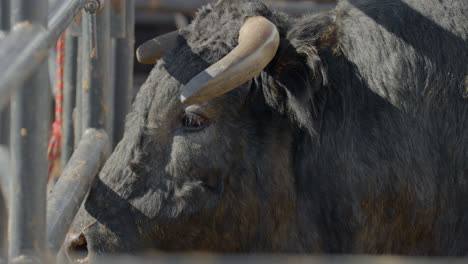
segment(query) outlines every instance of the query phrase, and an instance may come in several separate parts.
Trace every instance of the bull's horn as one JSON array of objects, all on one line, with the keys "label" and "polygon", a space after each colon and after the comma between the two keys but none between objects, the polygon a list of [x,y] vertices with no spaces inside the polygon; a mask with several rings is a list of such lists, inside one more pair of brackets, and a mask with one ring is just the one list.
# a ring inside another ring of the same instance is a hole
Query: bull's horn
[{"label": "bull's horn", "polygon": [[278,49],[280,39],[278,31],[274,24],[264,17],[260,16],[247,18],[239,33],[239,45],[223,58],[196,76],[187,83],[182,90],[181,99],[182,103],[187,104],[199,103],[222,95],[230,91],[251,79],[263,70],[274,57]]},{"label": "bull's horn", "polygon": [[150,40],[139,46],[136,52],[137,61],[143,64],[154,64],[165,54],[167,50],[174,47],[178,36],[178,31],[175,31],[162,35]]}]

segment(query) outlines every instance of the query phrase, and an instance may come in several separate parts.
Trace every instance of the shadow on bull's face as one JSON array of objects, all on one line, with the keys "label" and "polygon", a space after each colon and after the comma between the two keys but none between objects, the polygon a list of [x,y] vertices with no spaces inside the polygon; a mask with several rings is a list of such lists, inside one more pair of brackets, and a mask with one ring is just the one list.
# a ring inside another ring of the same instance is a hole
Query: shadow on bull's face
[{"label": "shadow on bull's face", "polygon": [[[124,136],[102,169],[77,217],[64,247],[70,259],[78,251],[85,252],[77,260],[93,259],[100,255],[116,253],[121,254],[153,250],[176,251],[209,251],[222,253],[279,251],[294,227],[296,199],[292,155],[293,128],[291,119],[267,105],[263,87],[274,81],[273,73],[277,73],[273,59],[280,44],[280,35],[275,25],[262,15],[270,13],[266,5],[244,1],[241,7],[220,0],[212,13],[209,8],[201,10],[193,26],[179,33],[175,43],[156,65],[138,93],[131,113],[127,116]],[[222,90],[228,83],[235,84],[208,99],[183,105],[181,97],[188,83],[211,65],[216,66],[235,50],[241,50],[245,53],[236,53],[233,61],[249,62],[255,66],[246,73],[242,71],[236,75],[243,82],[225,82],[226,79],[237,79],[230,75],[218,83]],[[282,64],[282,70],[288,65],[301,66],[303,62]],[[274,90],[269,93],[271,97],[285,92]],[[231,5],[233,13],[225,12],[226,5]],[[252,37],[258,33],[259,28],[265,37]],[[283,105],[282,101],[277,100],[271,104]],[[240,39],[257,40],[239,43]],[[272,69],[265,68],[271,61]],[[294,77],[299,73],[293,67]],[[258,58],[265,62],[257,65]],[[282,45],[291,46],[287,40]],[[223,23],[212,23],[224,19]],[[242,45],[243,49],[233,49]],[[244,39],[238,36],[243,32]],[[263,60],[266,53],[268,60]]]},{"label": "shadow on bull's face", "polygon": [[[263,125],[247,114],[245,100],[253,82],[247,83],[226,95],[201,104],[183,105],[180,101],[181,86],[209,64],[194,53],[182,39],[178,47],[157,64],[137,96],[133,111],[128,115],[124,137],[101,171],[75,221],[72,231],[64,246],[70,259],[91,259],[103,254],[124,253],[153,250],[178,251],[183,250],[233,252],[242,248],[240,243],[256,233],[248,227],[247,217],[256,220],[261,205],[255,192],[251,193],[256,187],[255,164],[262,157],[252,157],[257,154],[249,149],[249,142],[255,142],[257,149],[262,143],[252,131],[254,127]],[[257,128],[256,133],[263,129]]]}]

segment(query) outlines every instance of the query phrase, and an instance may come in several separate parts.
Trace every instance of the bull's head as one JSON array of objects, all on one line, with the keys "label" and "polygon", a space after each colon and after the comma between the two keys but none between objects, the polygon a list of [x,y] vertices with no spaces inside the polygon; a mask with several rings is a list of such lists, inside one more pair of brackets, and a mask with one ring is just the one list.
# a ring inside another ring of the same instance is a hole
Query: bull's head
[{"label": "bull's head", "polygon": [[302,144],[296,139],[313,129],[312,95],[322,83],[318,57],[313,48],[305,48],[312,42],[303,40],[300,34],[292,30],[287,17],[269,10],[264,4],[244,1],[220,1],[215,5],[206,7],[199,12],[193,23],[184,30],[153,40],[141,48],[138,53],[140,61],[155,62],[161,57],[137,96],[132,111],[127,117],[124,137],[100,173],[78,215],[71,235],[67,239],[66,250],[87,249],[90,257],[107,253],[121,253],[152,249],[172,251],[178,250],[196,250],[226,252],[301,250],[302,246],[297,236],[303,227],[298,221],[295,174],[294,154]]}]

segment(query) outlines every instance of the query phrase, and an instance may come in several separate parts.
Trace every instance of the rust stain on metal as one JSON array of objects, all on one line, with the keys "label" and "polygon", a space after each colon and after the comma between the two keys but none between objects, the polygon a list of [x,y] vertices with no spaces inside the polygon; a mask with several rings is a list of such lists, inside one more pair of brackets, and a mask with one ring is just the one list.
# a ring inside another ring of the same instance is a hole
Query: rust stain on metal
[{"label": "rust stain on metal", "polygon": [[78,25],[80,25],[82,20],[82,12],[80,12],[75,18],[75,23]]},{"label": "rust stain on metal", "polygon": [[107,115],[108,111],[108,107],[106,103],[104,101],[100,101],[101,107],[102,109],[104,114]]},{"label": "rust stain on metal", "polygon": [[120,13],[122,9],[121,4],[124,3],[120,0],[110,0],[110,2],[113,7],[115,12],[119,14]]},{"label": "rust stain on metal", "polygon": [[27,134],[27,129],[25,128],[21,128],[20,133],[21,136],[26,137],[28,133]]},{"label": "rust stain on metal", "polygon": [[73,169],[73,174],[79,177],[81,175],[80,173],[80,169],[86,165],[87,163],[85,161],[81,161],[83,162],[79,162],[78,165],[77,163]]},{"label": "rust stain on metal", "polygon": [[96,46],[93,46],[92,52],[91,53],[91,57],[92,59],[96,59],[97,57],[97,50]]},{"label": "rust stain on metal", "polygon": [[89,92],[90,84],[89,79],[87,78],[83,80],[83,84],[82,85],[84,92],[88,93]]}]

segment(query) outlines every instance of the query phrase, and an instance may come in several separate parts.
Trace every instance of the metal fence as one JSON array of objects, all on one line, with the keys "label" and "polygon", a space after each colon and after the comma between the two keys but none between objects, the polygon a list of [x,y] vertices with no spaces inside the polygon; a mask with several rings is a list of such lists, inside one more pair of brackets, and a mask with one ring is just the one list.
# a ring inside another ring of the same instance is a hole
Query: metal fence
[{"label": "metal fence", "polygon": [[[51,261],[61,245],[76,213],[103,161],[123,133],[123,119],[129,109],[133,85],[134,15],[134,0],[60,0],[49,15],[48,0],[0,0],[0,183],[5,200],[3,208],[8,207],[8,245],[0,244],[0,261],[19,262],[40,262]],[[66,45],[63,114],[62,175],[46,201],[47,162],[46,157],[52,112],[52,98],[46,58],[62,33],[65,33]],[[5,219],[2,219],[2,200],[0,196],[0,239],[6,228]],[[1,250],[8,247],[8,252]]]}]

